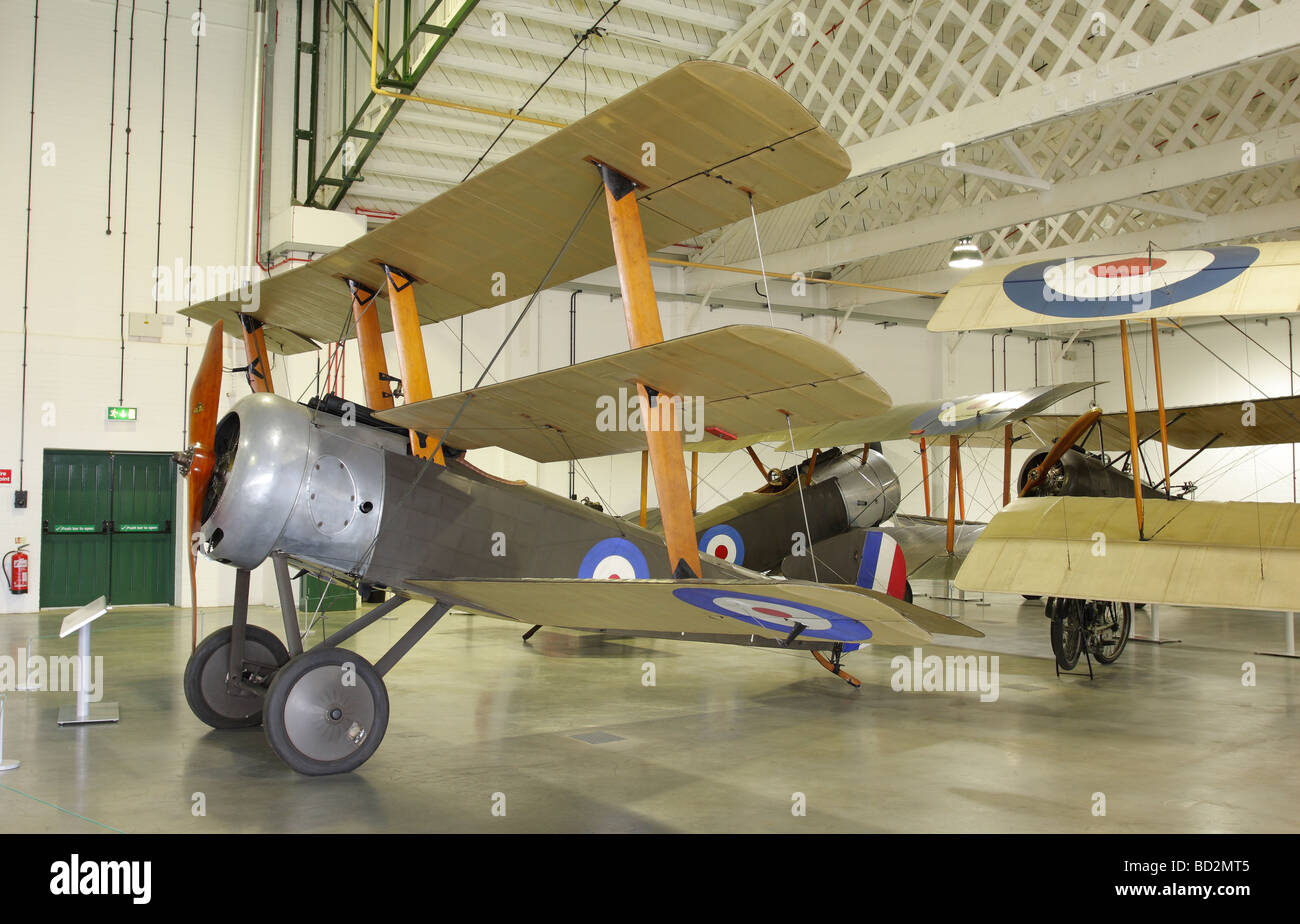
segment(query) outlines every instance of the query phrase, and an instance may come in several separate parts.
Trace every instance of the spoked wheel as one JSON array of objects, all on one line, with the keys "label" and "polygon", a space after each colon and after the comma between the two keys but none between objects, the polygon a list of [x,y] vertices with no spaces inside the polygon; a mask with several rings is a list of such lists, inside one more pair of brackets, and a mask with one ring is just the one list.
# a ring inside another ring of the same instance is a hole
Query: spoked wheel
[{"label": "spoked wheel", "polygon": [[1056,599],[1052,614],[1051,629],[1051,645],[1059,666],[1062,670],[1071,671],[1077,664],[1082,648],[1082,601],[1067,599]]},{"label": "spoked wheel", "polygon": [[[226,681],[233,627],[227,626],[214,632],[204,639],[191,655],[185,667],[183,685],[186,700],[194,714],[203,722],[216,729],[229,729],[255,726],[261,723],[264,697],[251,690],[228,690]],[[244,653],[246,661],[260,666],[258,673],[269,684],[269,676],[289,660],[289,655],[283,643],[271,631],[250,624],[246,628]]]},{"label": "spoked wheel", "polygon": [[1125,648],[1131,631],[1132,607],[1128,603],[1100,602],[1092,605],[1099,606],[1096,640],[1092,654],[1101,664],[1112,664],[1117,660]]},{"label": "spoked wheel", "polygon": [[376,751],[385,733],[389,714],[389,700],[383,680],[367,660],[346,649],[331,648],[308,651],[278,672],[267,695],[264,711],[264,728],[269,745],[282,760],[297,772],[314,776],[348,772],[360,766]]}]

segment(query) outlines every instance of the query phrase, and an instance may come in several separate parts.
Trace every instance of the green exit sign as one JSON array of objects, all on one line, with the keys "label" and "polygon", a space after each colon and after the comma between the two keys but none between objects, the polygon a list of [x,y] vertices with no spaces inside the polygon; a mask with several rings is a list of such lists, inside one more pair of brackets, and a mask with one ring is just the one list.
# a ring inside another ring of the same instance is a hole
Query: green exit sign
[{"label": "green exit sign", "polygon": [[107,408],[107,420],[114,421],[135,421],[137,418],[137,409],[133,407],[111,406]]}]

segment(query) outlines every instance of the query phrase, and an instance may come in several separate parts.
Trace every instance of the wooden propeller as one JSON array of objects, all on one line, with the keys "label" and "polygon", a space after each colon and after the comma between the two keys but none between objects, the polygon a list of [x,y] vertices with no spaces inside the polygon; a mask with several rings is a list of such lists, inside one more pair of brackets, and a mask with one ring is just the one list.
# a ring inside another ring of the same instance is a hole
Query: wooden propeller
[{"label": "wooden propeller", "polygon": [[1050,470],[1061,458],[1096,422],[1103,413],[1099,408],[1093,408],[1076,419],[1051,448],[1045,458],[1030,474],[1018,496],[1023,497],[1042,484]]},{"label": "wooden propeller", "polygon": [[186,452],[187,464],[182,468],[188,482],[188,502],[189,562],[192,602],[192,648],[197,647],[197,591],[195,582],[197,541],[203,502],[215,467],[215,436],[222,379],[222,352],[223,322],[218,320],[211,330],[189,396],[189,428],[191,443]]}]

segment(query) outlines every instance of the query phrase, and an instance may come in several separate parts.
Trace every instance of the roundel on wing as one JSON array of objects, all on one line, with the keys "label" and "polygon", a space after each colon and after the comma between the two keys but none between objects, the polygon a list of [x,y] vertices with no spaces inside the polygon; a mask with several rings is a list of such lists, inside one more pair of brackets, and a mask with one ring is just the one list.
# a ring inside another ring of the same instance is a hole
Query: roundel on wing
[{"label": "roundel on wing", "polygon": [[700,554],[709,555],[737,565],[743,564],[745,555],[745,544],[739,532],[734,528],[725,524],[719,524],[708,529],[700,537],[699,548]]},{"label": "roundel on wing", "polygon": [[591,548],[580,563],[578,577],[585,579],[610,580],[643,579],[650,577],[647,562],[644,555],[638,547],[627,539],[615,537],[601,540]]},{"label": "roundel on wing", "polygon": [[1159,256],[1142,253],[1116,257],[1072,258],[1043,261],[1018,268],[1005,275],[1002,290],[1019,307],[1038,313],[1063,318],[1088,318],[1140,313],[1164,308],[1206,294],[1234,280],[1259,258],[1259,249],[1247,246],[1224,247],[1162,252]]},{"label": "roundel on wing", "polygon": [[865,642],[871,638],[872,632],[862,623],[833,611],[808,604],[796,603],[775,598],[739,592],[686,587],[674,589],[673,594],[682,601],[703,610],[737,619],[755,626],[786,632],[793,631],[797,623],[805,626],[799,637],[844,642]]}]

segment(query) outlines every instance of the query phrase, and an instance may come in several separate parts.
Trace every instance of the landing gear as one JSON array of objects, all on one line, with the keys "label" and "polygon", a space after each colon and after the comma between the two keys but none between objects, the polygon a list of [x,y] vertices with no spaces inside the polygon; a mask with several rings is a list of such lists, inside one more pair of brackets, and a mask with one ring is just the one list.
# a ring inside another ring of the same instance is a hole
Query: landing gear
[{"label": "landing gear", "polygon": [[1067,599],[1049,598],[1047,605],[1047,614],[1051,621],[1051,629],[1050,633],[1052,649],[1058,666],[1061,670],[1070,671],[1076,666],[1082,649],[1081,612],[1083,601]]},{"label": "landing gear", "polygon": [[297,772],[313,776],[348,772],[362,765],[376,750],[384,737],[389,717],[389,699],[382,677],[368,661],[347,649],[318,647],[301,655],[277,673],[268,691],[264,708],[264,728],[269,745],[282,760]]},{"label": "landing gear", "polygon": [[1111,664],[1117,660],[1125,648],[1131,631],[1132,607],[1128,603],[1100,602],[1093,602],[1089,605],[1096,608],[1091,617],[1096,630],[1093,638],[1094,646],[1091,650],[1094,657],[1102,664]]},{"label": "landing gear", "polygon": [[185,667],[183,685],[186,700],[194,714],[203,722],[215,729],[228,729],[256,726],[262,722],[263,694],[278,669],[288,662],[290,656],[283,643],[268,630],[252,625],[245,627],[243,670],[240,677],[229,680],[230,650],[233,629],[230,625],[219,629],[203,640],[191,655]]},{"label": "landing gear", "polygon": [[1131,631],[1132,609],[1131,604],[1106,601],[1089,601],[1060,598],[1049,598],[1046,605],[1046,614],[1051,620],[1051,643],[1059,671],[1070,671],[1076,666],[1081,653],[1086,652],[1090,660],[1094,658],[1101,664],[1112,664],[1119,658],[1126,646]]}]

